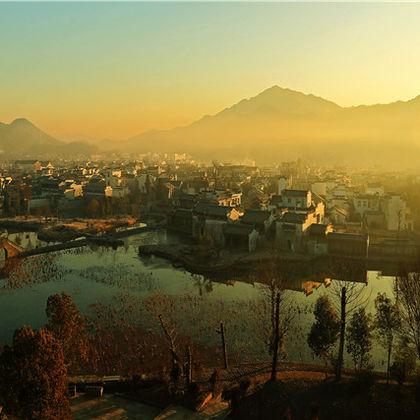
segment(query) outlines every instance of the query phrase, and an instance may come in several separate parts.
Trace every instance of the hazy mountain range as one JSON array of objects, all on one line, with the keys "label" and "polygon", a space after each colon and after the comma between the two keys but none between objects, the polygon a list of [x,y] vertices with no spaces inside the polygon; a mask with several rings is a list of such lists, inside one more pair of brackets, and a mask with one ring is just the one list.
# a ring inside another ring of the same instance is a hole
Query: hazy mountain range
[{"label": "hazy mountain range", "polygon": [[[253,97],[242,101],[211,116],[206,116],[188,126],[165,130],[148,131],[126,140],[116,141],[105,140],[96,144],[99,150],[114,150],[136,152],[159,151],[164,152],[185,151],[202,157],[228,159],[248,157],[270,161],[301,157],[340,163],[360,163],[413,164],[417,162],[416,154],[420,145],[420,96],[408,101],[398,101],[394,103],[352,107],[343,107],[320,97],[274,86]],[[0,149],[16,152],[39,153],[48,149],[52,152],[61,153],[75,147],[75,143],[65,143],[46,134],[24,119],[19,119],[8,125],[0,123]],[[77,141],[78,153],[82,152],[80,146],[85,145],[87,153],[94,151],[93,145]]]},{"label": "hazy mountain range", "polygon": [[15,158],[26,157],[32,157],[40,159],[47,158],[57,155],[67,156],[74,155],[76,150],[77,155],[87,155],[95,152],[97,148],[85,142],[64,142],[53,137],[47,134],[33,124],[25,118],[19,118],[8,124],[0,123],[0,152],[4,155]]}]

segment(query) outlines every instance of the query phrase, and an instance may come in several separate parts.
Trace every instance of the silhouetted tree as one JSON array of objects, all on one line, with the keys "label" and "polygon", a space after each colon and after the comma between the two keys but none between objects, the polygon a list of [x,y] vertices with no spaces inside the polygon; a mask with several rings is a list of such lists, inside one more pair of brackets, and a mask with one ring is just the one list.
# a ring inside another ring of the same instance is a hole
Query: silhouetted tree
[{"label": "silhouetted tree", "polygon": [[348,327],[347,338],[347,351],[351,356],[355,365],[355,369],[360,370],[368,367],[370,357],[369,353],[372,346],[372,322],[370,314],[366,314],[365,308],[359,308],[352,316]]},{"label": "silhouetted tree", "polygon": [[289,329],[296,314],[295,308],[290,300],[288,300],[285,290],[288,282],[292,277],[294,268],[292,264],[275,257],[275,250],[273,250],[273,256],[270,260],[259,263],[256,267],[256,279],[261,285],[262,298],[258,302],[255,315],[257,326],[256,337],[260,336],[267,346],[268,353],[273,357],[273,369],[272,374],[275,378],[275,371],[277,363],[277,356],[284,358],[286,355],[285,345],[286,339],[286,334]]},{"label": "silhouetted tree", "polygon": [[333,307],[332,307],[328,297],[326,295],[319,297],[316,303],[314,313],[315,321],[311,328],[308,338],[308,345],[316,356],[320,357],[326,361],[330,354],[330,352],[338,338],[340,330],[340,321]]},{"label": "silhouetted tree", "polygon": [[331,274],[334,278],[343,280],[334,280],[331,287],[332,291],[333,302],[337,310],[340,314],[340,330],[338,356],[336,362],[336,379],[340,381],[343,364],[345,340],[346,336],[346,323],[349,315],[361,306],[365,306],[370,296],[364,296],[364,287],[366,284],[367,273],[365,264],[358,264],[351,260],[346,260],[340,259],[331,263]]},{"label": "silhouetted tree", "polygon": [[398,309],[401,322],[400,330],[402,335],[406,337],[408,343],[412,345],[416,348],[418,358],[420,361],[420,261],[414,271],[409,271],[403,267],[401,270],[400,275],[395,278],[394,285],[394,290],[396,297],[396,302]]},{"label": "silhouetted tree", "polygon": [[391,299],[386,296],[386,293],[378,293],[378,294],[375,300],[375,305],[376,311],[374,321],[374,325],[377,341],[387,350],[387,383],[389,383],[389,373],[392,349],[393,347],[394,339],[399,330],[400,324],[400,320],[397,306]]},{"label": "silhouetted tree", "polygon": [[48,420],[58,419],[62,420],[71,418],[67,390],[67,372],[61,345],[48,330],[42,330],[34,331],[28,327],[24,326],[20,329],[15,331],[12,344],[5,346],[0,357],[0,396],[6,412],[24,419],[43,419]]},{"label": "silhouetted tree", "polygon": [[395,348],[394,357],[394,362],[390,368],[390,376],[394,378],[400,386],[404,383],[409,375],[415,370],[416,366],[417,352],[413,348],[408,341],[407,337],[402,336],[401,335]]},{"label": "silhouetted tree", "polygon": [[63,350],[66,363],[70,366],[79,361],[87,361],[87,336],[84,319],[76,305],[67,293],[63,292],[60,294],[55,294],[48,297],[46,309],[46,314],[48,318],[47,329],[52,332],[56,339],[62,343]]}]

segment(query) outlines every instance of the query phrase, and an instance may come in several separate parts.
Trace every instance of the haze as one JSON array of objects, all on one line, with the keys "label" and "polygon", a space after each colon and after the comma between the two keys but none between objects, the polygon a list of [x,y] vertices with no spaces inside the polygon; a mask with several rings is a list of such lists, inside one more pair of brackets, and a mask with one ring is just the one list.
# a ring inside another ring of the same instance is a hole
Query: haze
[{"label": "haze", "polygon": [[2,53],[0,63],[0,121],[8,123],[19,117],[27,118],[49,134],[60,139],[91,138],[125,139],[151,129],[166,129],[189,124],[207,114],[214,114],[244,98],[254,96],[273,85],[277,85],[320,96],[343,106],[391,102],[413,98],[419,94],[420,50],[419,4],[272,4],[204,3],[196,4],[122,3],[8,4],[0,4],[0,36]]}]

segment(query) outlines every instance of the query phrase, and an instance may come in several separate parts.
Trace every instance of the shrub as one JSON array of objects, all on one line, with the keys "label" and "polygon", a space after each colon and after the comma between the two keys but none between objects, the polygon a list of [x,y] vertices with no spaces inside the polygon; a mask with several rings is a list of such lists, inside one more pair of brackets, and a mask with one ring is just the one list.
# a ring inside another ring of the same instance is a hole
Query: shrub
[{"label": "shrub", "polygon": [[357,370],[355,374],[354,380],[352,382],[352,388],[353,392],[358,393],[370,393],[374,387],[375,381],[375,375],[371,368],[366,369]]}]

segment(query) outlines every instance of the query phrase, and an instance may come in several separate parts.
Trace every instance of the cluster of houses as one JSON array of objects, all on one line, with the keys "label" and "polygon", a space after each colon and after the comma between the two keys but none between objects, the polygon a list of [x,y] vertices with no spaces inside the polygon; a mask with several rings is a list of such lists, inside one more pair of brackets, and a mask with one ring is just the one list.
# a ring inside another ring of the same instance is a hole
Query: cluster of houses
[{"label": "cluster of houses", "polygon": [[197,194],[189,207],[179,207],[174,210],[169,225],[174,230],[181,232],[192,237],[198,241],[210,239],[215,246],[226,248],[252,252],[274,244],[279,249],[286,252],[308,253],[315,255],[344,252],[356,255],[367,255],[369,240],[367,234],[344,233],[334,232],[332,225],[325,222],[325,206],[322,197],[307,190],[283,189],[280,194],[273,194],[266,209],[243,209],[240,204],[236,207],[222,204],[216,200],[209,200],[201,197],[209,197],[209,191],[204,196]]},{"label": "cluster of houses", "polygon": [[145,155],[136,160],[82,162],[45,162],[37,160],[21,160],[2,166],[0,176],[0,213],[4,216],[23,214],[50,214],[69,217],[86,215],[90,212],[95,216],[106,216],[114,213],[133,214],[161,214],[167,218],[169,229],[179,232],[198,241],[208,241],[218,248],[253,252],[274,245],[285,252],[309,253],[315,255],[326,253],[368,254],[372,232],[405,232],[413,230],[405,200],[399,194],[385,191],[382,185],[375,183],[354,186],[352,176],[342,172],[309,167],[301,162],[285,162],[275,167],[260,168],[252,164],[199,164],[187,155]]}]

